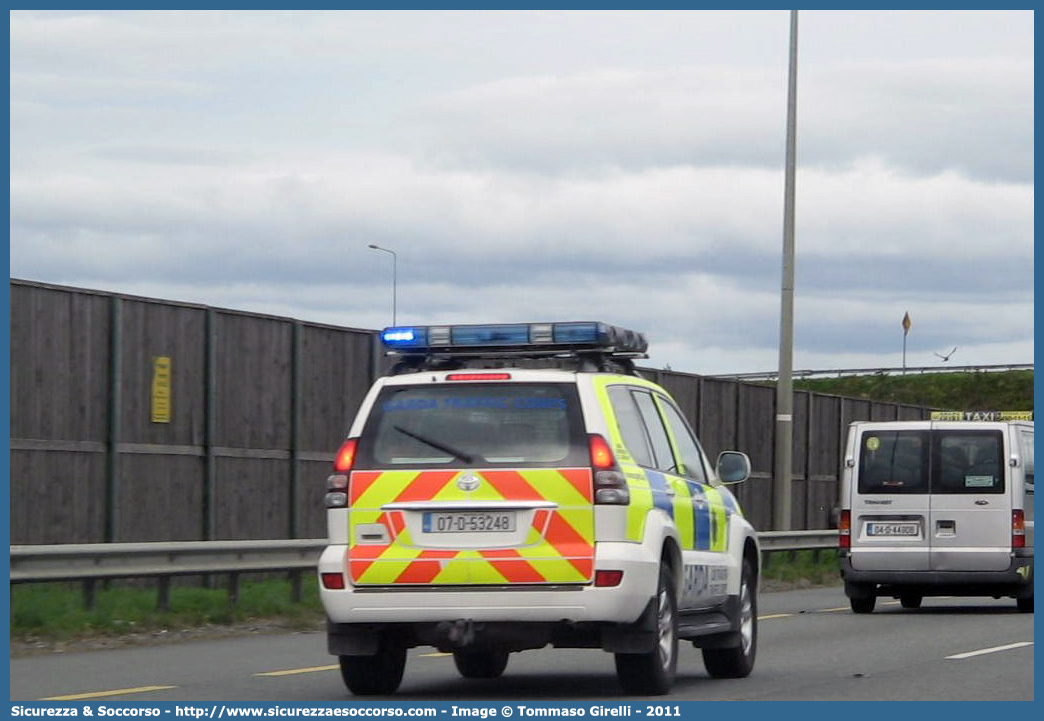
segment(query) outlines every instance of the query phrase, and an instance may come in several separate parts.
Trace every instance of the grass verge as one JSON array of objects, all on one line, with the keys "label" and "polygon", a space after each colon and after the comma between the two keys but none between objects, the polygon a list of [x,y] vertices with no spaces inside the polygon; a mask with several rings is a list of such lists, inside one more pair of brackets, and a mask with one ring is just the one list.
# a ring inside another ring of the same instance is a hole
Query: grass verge
[{"label": "grass verge", "polygon": [[841,581],[839,573],[839,563],[836,549],[818,551],[810,550],[791,552],[775,552],[763,555],[763,567],[762,571],[763,587],[774,590],[792,587],[809,587],[839,585]]},{"label": "grass verge", "polygon": [[302,578],[302,596],[299,604],[291,601],[291,584],[285,580],[267,580],[241,583],[237,605],[230,605],[228,588],[175,585],[170,589],[169,612],[157,610],[158,593],[155,586],[114,582],[97,590],[93,607],[85,609],[82,585],[75,583],[47,583],[16,585],[11,588],[11,640],[38,638],[62,640],[90,635],[120,635],[205,626],[227,626],[262,619],[279,619],[281,627],[306,628],[321,622],[323,616],[315,578]]}]

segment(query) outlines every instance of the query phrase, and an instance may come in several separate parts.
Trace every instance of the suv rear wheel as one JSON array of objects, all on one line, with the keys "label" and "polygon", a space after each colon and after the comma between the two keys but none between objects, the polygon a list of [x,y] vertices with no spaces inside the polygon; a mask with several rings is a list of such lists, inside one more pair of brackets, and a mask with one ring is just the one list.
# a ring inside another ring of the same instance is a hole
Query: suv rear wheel
[{"label": "suv rear wheel", "polygon": [[399,686],[403,677],[406,658],[406,648],[402,645],[384,638],[379,646],[377,654],[365,656],[339,656],[341,675],[346,686],[354,695],[381,695],[394,693]]},{"label": "suv rear wheel", "polygon": [[754,666],[757,642],[757,621],[756,576],[750,559],[744,559],[741,578],[738,641],[738,645],[728,648],[707,648],[702,651],[705,667],[711,676],[717,678],[743,678],[750,674]]},{"label": "suv rear wheel", "polygon": [[500,676],[506,668],[509,655],[507,651],[489,650],[453,651],[454,661],[459,673],[466,678],[495,678]]},{"label": "suv rear wheel", "polygon": [[661,563],[657,592],[657,615],[656,619],[657,643],[654,649],[646,653],[637,654],[619,653],[615,654],[615,663],[619,682],[626,693],[638,695],[662,695],[667,693],[673,683],[676,669],[678,652],[677,629],[677,604],[674,580],[668,566]]},{"label": "suv rear wheel", "polygon": [[900,597],[901,606],[906,609],[916,609],[921,607],[923,598],[920,594],[902,594]]}]

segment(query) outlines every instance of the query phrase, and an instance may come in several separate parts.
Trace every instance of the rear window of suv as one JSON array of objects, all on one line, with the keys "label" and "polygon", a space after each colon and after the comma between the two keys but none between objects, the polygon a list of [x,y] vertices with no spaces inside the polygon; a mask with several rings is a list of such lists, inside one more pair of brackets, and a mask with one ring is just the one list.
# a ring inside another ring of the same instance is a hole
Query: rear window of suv
[{"label": "rear window of suv", "polygon": [[540,383],[480,384],[454,383],[434,385],[385,387],[378,398],[361,437],[357,467],[443,467],[452,468],[494,466],[580,466],[589,464],[586,439],[575,385],[561,383]]},{"label": "rear window of suv", "polygon": [[1004,470],[1002,462],[1002,435],[1000,431],[950,431],[878,431],[863,434],[860,452],[858,492],[864,494],[901,494],[932,493],[937,494],[1004,493]]}]

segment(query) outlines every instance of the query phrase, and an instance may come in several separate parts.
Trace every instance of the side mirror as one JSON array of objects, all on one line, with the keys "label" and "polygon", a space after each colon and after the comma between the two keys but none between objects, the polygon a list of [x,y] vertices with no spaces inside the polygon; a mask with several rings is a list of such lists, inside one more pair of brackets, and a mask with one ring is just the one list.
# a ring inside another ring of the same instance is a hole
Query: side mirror
[{"label": "side mirror", "polygon": [[738,451],[722,451],[718,457],[716,467],[717,476],[724,483],[738,483],[746,480],[750,476],[751,470],[750,460],[746,454]]}]

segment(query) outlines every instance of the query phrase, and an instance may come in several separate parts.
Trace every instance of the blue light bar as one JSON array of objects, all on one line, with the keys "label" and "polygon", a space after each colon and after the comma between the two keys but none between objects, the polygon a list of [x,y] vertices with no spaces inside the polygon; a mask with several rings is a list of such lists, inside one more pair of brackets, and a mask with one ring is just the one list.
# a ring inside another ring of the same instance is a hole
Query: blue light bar
[{"label": "blue light bar", "polygon": [[529,324],[510,324],[502,325],[451,326],[451,345],[458,346],[526,346],[530,341]]},{"label": "blue light bar", "polygon": [[392,327],[384,329],[381,333],[381,339],[385,346],[391,348],[422,349],[428,347],[428,336],[427,327]]},{"label": "blue light bar", "polygon": [[599,343],[608,343],[609,339],[605,324],[589,322],[571,322],[553,324],[553,342],[558,343],[582,344]]},{"label": "blue light bar", "polygon": [[433,353],[473,353],[481,351],[487,353],[543,353],[563,351],[590,351],[632,356],[644,354],[648,344],[643,334],[600,322],[564,322],[557,323],[414,326],[406,326],[387,328],[381,332],[381,340],[390,352],[415,355]]}]

